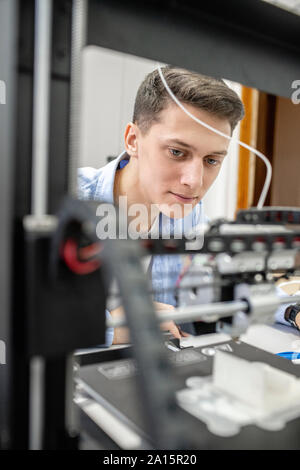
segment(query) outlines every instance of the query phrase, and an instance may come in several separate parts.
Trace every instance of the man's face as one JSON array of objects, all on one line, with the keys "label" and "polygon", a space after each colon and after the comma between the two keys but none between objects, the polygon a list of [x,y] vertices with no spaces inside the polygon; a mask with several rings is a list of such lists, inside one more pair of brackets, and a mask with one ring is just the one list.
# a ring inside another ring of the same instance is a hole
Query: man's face
[{"label": "man's face", "polygon": [[[144,136],[138,128],[136,139],[138,171],[140,187],[146,201],[152,204],[158,205],[162,212],[172,217],[182,217],[183,211],[185,216],[202,199],[216,178],[220,170],[222,162],[227,152],[229,140],[216,134],[200,125],[183,112],[176,104],[171,104],[159,114],[159,123],[154,123]],[[231,136],[231,127],[228,120],[216,117],[191,105],[184,105],[192,114],[201,120],[225,134]],[[169,211],[176,204],[182,211]]]}]

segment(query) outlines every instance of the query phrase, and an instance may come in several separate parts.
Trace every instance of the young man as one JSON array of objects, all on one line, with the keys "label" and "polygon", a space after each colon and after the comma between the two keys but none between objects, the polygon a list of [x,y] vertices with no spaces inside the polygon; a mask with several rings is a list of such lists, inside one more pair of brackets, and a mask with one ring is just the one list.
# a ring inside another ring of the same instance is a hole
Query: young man
[{"label": "young man", "polygon": [[[183,229],[190,229],[205,221],[202,206],[202,199],[216,178],[228,150],[229,140],[216,134],[195,122],[173,102],[163,84],[157,69],[145,77],[136,95],[133,119],[127,126],[125,132],[125,151],[117,159],[100,169],[84,168],[79,171],[79,197],[118,204],[119,198],[126,195],[128,214],[135,203],[147,208],[144,218],[139,218],[139,233],[147,233],[157,230],[161,235],[167,229],[173,233],[181,233]],[[178,68],[164,67],[162,71],[170,88],[180,102],[195,116],[230,137],[235,127],[244,114],[243,105],[237,94],[222,81]],[[172,309],[176,304],[173,288],[181,269],[181,258],[177,256],[153,256],[150,267],[153,289],[159,291],[154,297],[157,309]],[[117,329],[107,332],[107,344],[129,342],[127,329]],[[178,326],[171,321],[161,325],[162,329],[169,330],[176,337],[193,332],[190,324]],[[121,313],[122,307],[110,311],[113,316]]]}]

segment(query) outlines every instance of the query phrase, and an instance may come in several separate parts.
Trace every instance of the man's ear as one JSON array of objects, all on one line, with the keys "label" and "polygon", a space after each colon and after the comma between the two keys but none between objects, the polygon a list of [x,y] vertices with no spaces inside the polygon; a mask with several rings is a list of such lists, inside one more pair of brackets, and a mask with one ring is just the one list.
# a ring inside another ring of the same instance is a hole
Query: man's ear
[{"label": "man's ear", "polygon": [[138,138],[137,140],[138,132],[138,128],[135,123],[129,122],[126,127],[124,136],[125,144],[125,149],[127,153],[130,157],[137,157],[138,155]]}]

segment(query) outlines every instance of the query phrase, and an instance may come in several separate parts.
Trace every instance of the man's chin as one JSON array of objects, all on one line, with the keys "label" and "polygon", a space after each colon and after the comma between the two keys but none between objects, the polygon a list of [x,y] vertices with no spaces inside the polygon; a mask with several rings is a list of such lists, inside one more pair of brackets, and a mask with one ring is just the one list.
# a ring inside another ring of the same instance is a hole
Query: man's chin
[{"label": "man's chin", "polygon": [[159,211],[163,213],[166,216],[173,219],[181,219],[185,217],[190,214],[194,207],[194,205],[192,204],[180,204],[182,203],[169,204],[165,203],[167,204],[160,204],[158,205],[159,209]]}]

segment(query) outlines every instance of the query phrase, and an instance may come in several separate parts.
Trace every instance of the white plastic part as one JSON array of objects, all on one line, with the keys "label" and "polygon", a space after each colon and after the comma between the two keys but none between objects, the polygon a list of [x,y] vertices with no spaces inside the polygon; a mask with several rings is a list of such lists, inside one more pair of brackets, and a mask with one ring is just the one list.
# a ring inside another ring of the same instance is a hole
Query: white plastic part
[{"label": "white plastic part", "polygon": [[263,363],[252,363],[234,356],[232,353],[226,353],[216,349],[213,371],[213,376],[191,377],[186,380],[186,388],[175,393],[179,406],[192,415],[205,423],[209,431],[217,436],[228,437],[238,434],[242,426],[253,425],[269,431],[277,431],[283,429],[287,422],[300,417],[300,380],[289,374]]},{"label": "white plastic part", "polygon": [[268,413],[279,412],[296,404],[300,404],[300,380],[288,373],[275,368],[264,363],[256,362],[250,362],[219,350],[215,356],[213,370],[213,385],[219,390],[228,394],[233,397],[263,413]]}]

